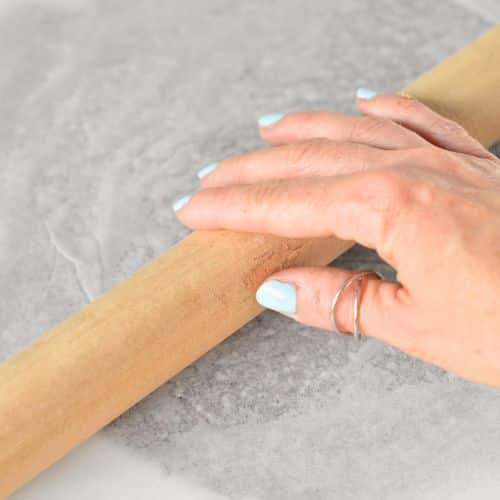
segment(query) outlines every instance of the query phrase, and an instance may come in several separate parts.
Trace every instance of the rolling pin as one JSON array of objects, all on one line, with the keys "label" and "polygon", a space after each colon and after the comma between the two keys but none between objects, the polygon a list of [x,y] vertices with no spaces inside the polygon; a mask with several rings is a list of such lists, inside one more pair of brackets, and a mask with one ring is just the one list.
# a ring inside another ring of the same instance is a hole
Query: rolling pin
[{"label": "rolling pin", "polygon": [[[302,240],[223,231],[213,232],[195,232],[80,311],[41,337],[0,366],[0,497],[7,496],[226,338],[262,311],[254,298],[257,287],[273,272],[290,266],[327,264],[352,244],[335,238]],[[403,92],[421,100],[443,114],[458,121],[486,146],[500,138],[500,26],[497,26],[405,88]]]}]

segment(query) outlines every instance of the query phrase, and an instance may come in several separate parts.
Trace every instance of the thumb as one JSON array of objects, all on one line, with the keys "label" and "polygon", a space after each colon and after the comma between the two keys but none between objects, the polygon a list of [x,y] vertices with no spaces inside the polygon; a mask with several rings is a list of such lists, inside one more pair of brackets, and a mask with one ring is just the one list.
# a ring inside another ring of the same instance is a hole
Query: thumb
[{"label": "thumb", "polygon": [[[330,311],[332,299],[343,284],[356,273],[337,268],[327,267],[298,267],[284,270],[274,274],[259,287],[256,294],[257,301],[263,306],[291,317],[302,323],[321,328],[332,330]],[[359,330],[364,334],[378,338],[405,350],[411,349],[409,342],[413,343],[402,325],[409,322],[401,320],[405,315],[408,301],[406,292],[399,284],[391,283],[368,274],[362,280],[359,293]],[[335,322],[342,331],[353,332],[354,310],[354,286],[349,286],[341,294],[335,308]]]}]

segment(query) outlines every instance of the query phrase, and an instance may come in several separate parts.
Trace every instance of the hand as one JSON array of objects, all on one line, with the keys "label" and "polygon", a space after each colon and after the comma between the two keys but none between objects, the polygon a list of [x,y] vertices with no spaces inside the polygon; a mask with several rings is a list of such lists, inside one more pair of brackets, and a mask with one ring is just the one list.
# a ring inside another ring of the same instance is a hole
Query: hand
[{"label": "hand", "polygon": [[[397,270],[398,284],[369,277],[363,279],[360,298],[360,331],[383,340],[410,354],[478,382],[500,386],[500,161],[486,150],[459,125],[437,114],[416,100],[396,95],[380,95],[357,99],[357,105],[363,116],[354,117],[336,113],[312,112],[269,116],[262,120],[261,135],[272,147],[227,159],[203,170],[202,190],[177,202],[177,213],[181,222],[195,229],[225,229],[273,234],[288,237],[325,237],[334,235],[373,248]],[[330,329],[329,312],[332,297],[351,272],[335,268],[289,268],[270,276],[257,292],[259,302],[307,324]],[[350,287],[340,298],[336,311],[336,321],[341,330],[352,331],[352,291]]]}]

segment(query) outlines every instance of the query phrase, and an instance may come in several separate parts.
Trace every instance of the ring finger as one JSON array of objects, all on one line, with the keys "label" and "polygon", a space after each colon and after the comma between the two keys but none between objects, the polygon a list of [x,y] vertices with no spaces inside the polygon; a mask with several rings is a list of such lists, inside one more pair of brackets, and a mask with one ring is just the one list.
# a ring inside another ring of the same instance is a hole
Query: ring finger
[{"label": "ring finger", "polygon": [[259,120],[260,132],[264,140],[269,143],[275,145],[307,140],[314,138],[325,138],[336,141],[344,141],[355,142],[385,149],[400,149],[416,147],[429,143],[415,132],[385,117],[369,116],[354,116],[332,112],[298,112],[285,115],[270,115]]},{"label": "ring finger", "polygon": [[[257,290],[256,297],[261,305],[291,317],[300,322],[313,326],[332,330],[331,311],[332,298],[345,282],[356,274],[343,269],[327,267],[296,267],[277,272],[268,278]],[[408,314],[409,299],[405,289],[399,285],[371,276],[367,276],[362,279],[359,294],[359,328],[363,333],[388,341],[404,350],[409,348],[415,339],[408,337],[408,332],[401,328],[402,318]],[[348,287],[340,296],[334,312],[336,326],[343,331],[352,332],[354,325],[354,287]]]}]

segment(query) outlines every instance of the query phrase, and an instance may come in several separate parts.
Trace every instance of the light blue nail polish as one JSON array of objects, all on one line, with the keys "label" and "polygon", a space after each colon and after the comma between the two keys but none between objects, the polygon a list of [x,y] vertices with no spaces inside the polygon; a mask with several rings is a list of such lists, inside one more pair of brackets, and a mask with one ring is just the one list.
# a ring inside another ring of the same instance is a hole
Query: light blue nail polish
[{"label": "light blue nail polish", "polygon": [[278,113],[273,113],[275,114],[271,114],[265,115],[259,118],[258,122],[260,127],[264,127],[273,125],[279,121],[284,117],[284,114]]},{"label": "light blue nail polish", "polygon": [[356,92],[356,97],[359,98],[366,99],[370,99],[376,96],[377,92],[371,89],[367,88],[358,88]]},{"label": "light blue nail polish", "polygon": [[213,171],[214,171],[218,164],[217,163],[213,163],[204,167],[198,171],[197,175],[199,179],[201,179]]},{"label": "light blue nail polish", "polygon": [[174,202],[172,205],[173,210],[176,212],[180,209],[185,205],[186,205],[191,198],[193,196],[189,195],[186,195],[182,197],[174,201]]},{"label": "light blue nail polish", "polygon": [[296,288],[291,284],[272,279],[271,279],[264,282],[259,288],[256,293],[256,299],[262,306],[283,313],[296,313]]}]

